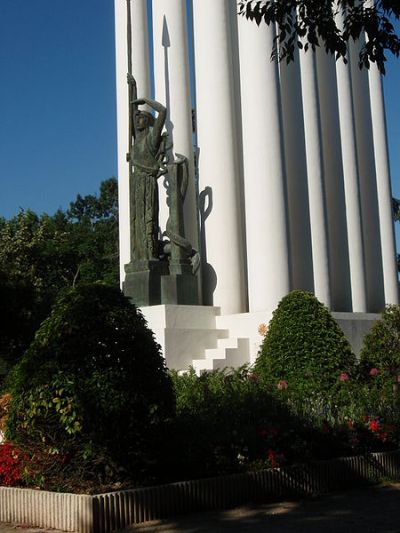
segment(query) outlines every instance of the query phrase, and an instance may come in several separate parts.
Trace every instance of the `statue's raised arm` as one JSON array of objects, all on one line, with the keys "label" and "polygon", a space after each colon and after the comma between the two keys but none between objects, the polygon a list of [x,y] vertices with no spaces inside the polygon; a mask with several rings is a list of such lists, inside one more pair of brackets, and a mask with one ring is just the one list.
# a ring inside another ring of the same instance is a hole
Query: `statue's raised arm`
[{"label": "statue's raised arm", "polygon": [[164,127],[166,119],[167,110],[163,105],[156,101],[146,98],[136,99],[132,104],[137,106],[147,104],[150,108],[154,109],[157,113],[156,117],[154,117],[154,122],[152,125],[152,134],[153,146],[156,152],[159,149],[162,138],[162,131]]}]

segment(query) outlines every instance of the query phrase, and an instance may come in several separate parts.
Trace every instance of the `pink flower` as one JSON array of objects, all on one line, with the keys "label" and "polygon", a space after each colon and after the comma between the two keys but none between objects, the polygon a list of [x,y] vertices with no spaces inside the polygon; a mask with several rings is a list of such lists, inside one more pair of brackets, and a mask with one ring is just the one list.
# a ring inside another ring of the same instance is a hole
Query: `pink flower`
[{"label": "pink flower", "polygon": [[288,382],[285,380],[279,380],[277,384],[277,389],[280,390],[284,390],[288,388]]},{"label": "pink flower", "polygon": [[371,369],[369,373],[371,377],[372,375],[373,377],[377,376],[379,372],[378,369],[374,367],[374,368]]},{"label": "pink flower", "polygon": [[339,379],[341,382],[345,382],[349,380],[349,376],[346,372],[342,372],[340,375]]}]

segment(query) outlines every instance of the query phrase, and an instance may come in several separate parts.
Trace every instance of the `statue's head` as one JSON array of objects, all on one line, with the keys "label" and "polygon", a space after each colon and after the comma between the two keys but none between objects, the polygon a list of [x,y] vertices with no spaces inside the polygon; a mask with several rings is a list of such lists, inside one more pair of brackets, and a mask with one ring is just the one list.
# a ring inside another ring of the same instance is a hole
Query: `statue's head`
[{"label": "statue's head", "polygon": [[136,113],[135,124],[137,130],[144,130],[154,125],[154,118],[152,114],[146,111],[139,111]]}]

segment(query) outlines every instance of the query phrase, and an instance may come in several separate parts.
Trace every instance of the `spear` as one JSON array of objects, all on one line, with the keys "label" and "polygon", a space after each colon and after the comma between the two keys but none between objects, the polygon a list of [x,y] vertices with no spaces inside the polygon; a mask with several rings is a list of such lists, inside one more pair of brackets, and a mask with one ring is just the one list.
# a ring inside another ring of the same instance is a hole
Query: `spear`
[{"label": "spear", "polygon": [[129,150],[127,156],[128,161],[130,161],[130,156],[132,148],[132,144],[135,137],[135,121],[136,107],[131,103],[137,99],[137,85],[132,73],[132,35],[131,12],[131,0],[127,0],[127,43],[128,65],[128,90],[129,112],[129,131],[128,148]]}]

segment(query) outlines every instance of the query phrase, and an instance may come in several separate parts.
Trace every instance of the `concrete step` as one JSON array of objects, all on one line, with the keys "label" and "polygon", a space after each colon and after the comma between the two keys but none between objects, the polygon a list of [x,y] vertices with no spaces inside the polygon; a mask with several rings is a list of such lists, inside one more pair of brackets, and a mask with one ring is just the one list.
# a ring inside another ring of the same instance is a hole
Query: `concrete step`
[{"label": "concrete step", "polygon": [[205,356],[206,357],[192,360],[192,366],[199,375],[202,371],[210,370],[223,369],[227,367],[237,367],[249,362],[249,339],[245,338],[231,338],[219,339],[216,348],[210,348],[205,350]]},{"label": "concrete step", "polygon": [[226,339],[229,335],[229,330],[221,329],[202,329],[176,328],[172,329],[166,328],[164,331],[164,349],[167,353],[171,354],[166,362],[168,367],[178,369],[185,369],[192,365],[192,359],[204,359],[204,350],[217,347],[220,339]]}]

